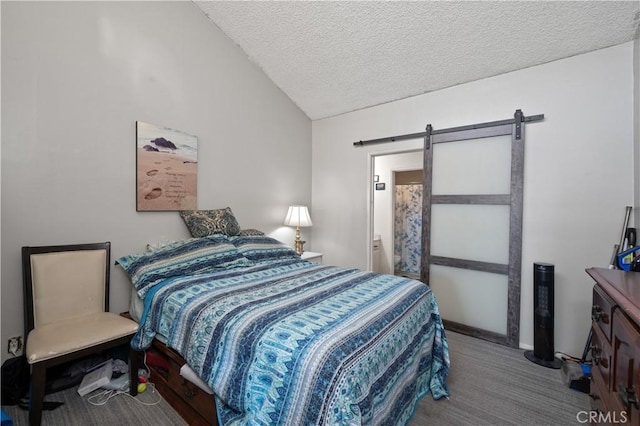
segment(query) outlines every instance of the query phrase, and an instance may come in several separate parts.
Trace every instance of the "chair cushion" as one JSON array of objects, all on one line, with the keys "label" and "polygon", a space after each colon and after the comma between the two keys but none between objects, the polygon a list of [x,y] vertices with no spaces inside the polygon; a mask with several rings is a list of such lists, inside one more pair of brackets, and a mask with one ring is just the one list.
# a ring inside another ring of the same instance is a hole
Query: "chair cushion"
[{"label": "chair cushion", "polygon": [[54,323],[105,311],[105,272],[108,267],[106,250],[78,250],[35,254],[31,254],[32,286],[34,305],[34,323],[36,328],[50,323]]},{"label": "chair cushion", "polygon": [[85,316],[50,324],[35,328],[28,334],[25,354],[30,364],[57,357],[116,339],[128,335],[133,335],[138,330],[138,323],[110,312],[101,312]]}]

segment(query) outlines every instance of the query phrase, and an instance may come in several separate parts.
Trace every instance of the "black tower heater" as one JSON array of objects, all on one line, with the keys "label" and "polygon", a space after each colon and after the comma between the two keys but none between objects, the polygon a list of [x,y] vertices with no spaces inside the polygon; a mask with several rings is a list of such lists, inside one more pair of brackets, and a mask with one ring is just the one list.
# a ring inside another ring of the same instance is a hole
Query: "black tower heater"
[{"label": "black tower heater", "polygon": [[535,363],[550,368],[559,369],[562,362],[554,357],[554,265],[546,263],[534,263],[534,345],[534,351],[525,351],[525,357]]}]

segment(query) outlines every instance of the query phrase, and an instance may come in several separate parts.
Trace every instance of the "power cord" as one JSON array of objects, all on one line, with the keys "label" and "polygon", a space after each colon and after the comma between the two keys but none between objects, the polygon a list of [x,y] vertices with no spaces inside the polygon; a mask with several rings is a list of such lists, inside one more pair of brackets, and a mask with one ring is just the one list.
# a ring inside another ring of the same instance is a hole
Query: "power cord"
[{"label": "power cord", "polygon": [[[87,402],[93,405],[100,406],[105,405],[112,398],[118,395],[125,394],[139,403],[146,406],[153,406],[158,404],[162,401],[162,397],[158,393],[156,401],[148,402],[143,401],[129,394],[129,392],[121,390],[109,389],[111,390],[103,390],[102,392],[92,395],[87,398]],[[147,363],[147,352],[144,350],[143,362],[146,372],[146,391],[150,391],[154,396],[156,393],[155,384],[150,381],[151,371]]]},{"label": "power cord", "polygon": [[[556,351],[554,354],[554,356],[560,355],[560,358],[564,361],[572,361],[580,363],[582,362],[581,358],[575,357],[562,352]],[[586,363],[591,363],[589,362],[588,362]]]},{"label": "power cord", "polygon": [[[130,395],[127,391],[115,390],[105,390],[97,394],[91,396],[87,398],[87,402],[93,405],[99,406],[104,405],[112,398],[118,395],[122,394],[127,396],[133,399],[137,402],[143,405],[148,406],[153,406],[158,404],[163,400],[158,393],[157,400],[150,402],[146,402],[141,400],[136,397]],[[147,393],[151,388],[151,394],[156,394],[155,385],[152,383],[147,383]]]}]

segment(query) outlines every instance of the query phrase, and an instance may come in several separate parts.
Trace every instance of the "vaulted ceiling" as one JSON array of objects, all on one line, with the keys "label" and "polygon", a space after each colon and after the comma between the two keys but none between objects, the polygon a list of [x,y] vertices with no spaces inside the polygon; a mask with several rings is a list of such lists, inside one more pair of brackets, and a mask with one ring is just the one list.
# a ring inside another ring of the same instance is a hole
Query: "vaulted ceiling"
[{"label": "vaulted ceiling", "polygon": [[640,32],[640,1],[630,1],[359,1],[195,1],[196,5],[265,72],[267,76],[313,120],[320,119],[560,59],[637,39]]}]

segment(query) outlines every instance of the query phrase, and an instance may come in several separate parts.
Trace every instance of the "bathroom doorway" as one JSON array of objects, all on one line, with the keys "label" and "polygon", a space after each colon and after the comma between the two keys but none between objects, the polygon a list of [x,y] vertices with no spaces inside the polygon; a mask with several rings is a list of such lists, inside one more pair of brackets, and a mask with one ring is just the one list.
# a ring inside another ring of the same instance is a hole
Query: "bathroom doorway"
[{"label": "bathroom doorway", "polygon": [[422,252],[421,248],[422,228],[423,170],[398,171],[394,171],[394,195],[393,199],[394,209],[394,224],[393,228],[394,248],[393,254],[394,266],[394,274],[420,280],[420,273]]},{"label": "bathroom doorway", "polygon": [[[409,253],[417,253],[420,260],[421,225],[416,228],[415,235],[419,246],[405,244],[404,256],[402,249],[396,250],[396,245],[407,240],[408,235],[395,237],[397,227],[400,233],[404,226],[404,220],[397,222],[396,213],[396,193],[402,189],[406,189],[408,183],[418,182],[422,188],[422,175],[423,149],[400,152],[372,155],[372,176],[373,180],[371,196],[371,260],[372,270],[379,273],[392,274],[399,273],[403,271],[419,278],[420,264],[418,259],[417,269],[407,266],[411,264]],[[403,258],[405,259],[405,267],[400,266]],[[398,207],[407,211],[409,207]],[[398,183],[402,184],[402,188],[398,188]],[[421,223],[421,214],[417,215]]]}]

